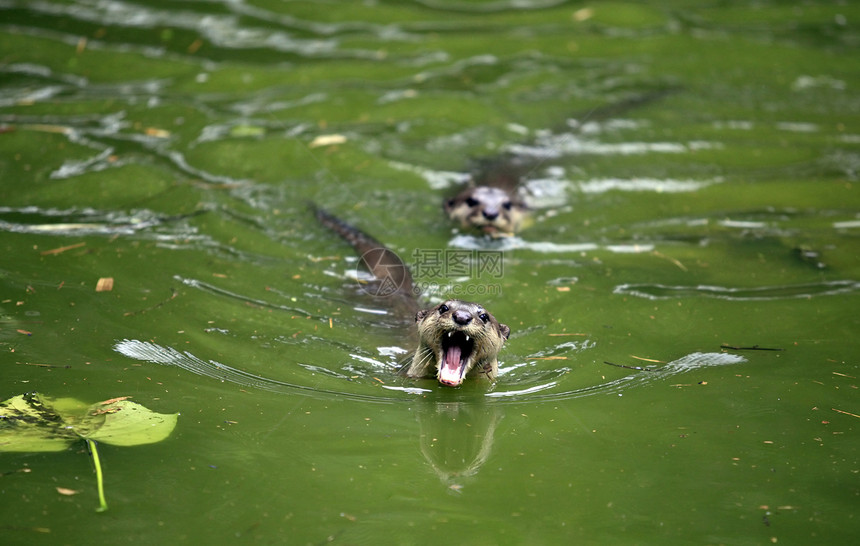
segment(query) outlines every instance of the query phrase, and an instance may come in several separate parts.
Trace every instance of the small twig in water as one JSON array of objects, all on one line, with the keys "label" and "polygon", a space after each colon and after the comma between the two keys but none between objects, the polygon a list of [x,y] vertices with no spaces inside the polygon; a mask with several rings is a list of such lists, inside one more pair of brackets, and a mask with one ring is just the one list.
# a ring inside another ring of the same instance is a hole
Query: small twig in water
[{"label": "small twig in water", "polygon": [[41,255],[57,255],[66,251],[82,247],[87,244],[84,242],[74,244],[65,246],[44,251],[41,252]]},{"label": "small twig in water", "polygon": [[760,347],[759,345],[755,345],[747,347],[738,346],[734,346],[726,344],[721,344],[721,348],[725,349],[736,350],[750,350],[773,351],[782,351],[786,349],[780,348],[772,348]]},{"label": "small twig in water", "polygon": [[178,292],[175,288],[171,288],[171,293],[170,297],[163,301],[148,308],[136,311],[129,311],[124,313],[123,316],[133,316],[138,314],[142,314],[147,312],[158,308],[164,305],[178,296]]},{"label": "small twig in water", "polygon": [[858,418],[860,418],[860,415],[858,415],[853,413],[838,409],[834,408],[830,408],[834,411],[843,414],[851,416]]},{"label": "small twig in water", "polygon": [[23,364],[27,365],[36,366],[46,368],[63,368],[67,369],[71,368],[71,365],[55,365],[51,364],[35,363],[26,362]]},{"label": "small twig in water", "polygon": [[535,360],[566,360],[569,358],[565,356],[548,356],[546,357],[530,357],[530,359]]},{"label": "small twig in water", "polygon": [[613,363],[608,361],[604,361],[604,363],[612,366],[629,369],[640,371],[654,371],[654,368],[648,368],[636,366],[631,366],[620,364]]},{"label": "small twig in water", "polygon": [[664,361],[653,359],[643,357],[639,357],[635,355],[628,355],[632,358],[648,362],[657,363],[664,363]]},{"label": "small twig in water", "polygon": [[684,272],[688,271],[687,267],[682,263],[678,260],[669,256],[667,256],[655,250],[651,253],[656,256],[669,261],[675,265]]}]

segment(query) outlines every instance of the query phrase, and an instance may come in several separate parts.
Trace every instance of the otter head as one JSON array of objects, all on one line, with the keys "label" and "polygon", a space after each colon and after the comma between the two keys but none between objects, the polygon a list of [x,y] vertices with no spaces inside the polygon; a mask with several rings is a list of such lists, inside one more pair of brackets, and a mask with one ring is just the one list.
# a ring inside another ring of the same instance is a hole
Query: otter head
[{"label": "otter head", "polygon": [[448,300],[433,308],[418,312],[416,318],[419,336],[419,347],[407,372],[410,376],[421,376],[434,375],[440,384],[447,386],[459,386],[468,374],[494,379],[498,371],[497,355],[510,333],[509,327],[498,322],[491,314],[478,304],[457,300]]},{"label": "otter head", "polygon": [[519,229],[527,209],[523,202],[502,189],[489,186],[478,186],[466,189],[453,198],[449,199],[444,202],[445,211],[451,219],[459,222],[464,227],[474,227],[492,236],[507,235],[514,233]]}]

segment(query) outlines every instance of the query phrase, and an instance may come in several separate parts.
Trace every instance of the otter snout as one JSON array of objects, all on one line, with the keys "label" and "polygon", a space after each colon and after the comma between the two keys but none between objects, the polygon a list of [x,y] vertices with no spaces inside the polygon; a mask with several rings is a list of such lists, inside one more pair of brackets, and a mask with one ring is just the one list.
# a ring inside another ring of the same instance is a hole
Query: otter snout
[{"label": "otter snout", "polygon": [[461,309],[457,309],[452,315],[452,319],[459,325],[463,326],[467,325],[471,322],[472,318],[472,314],[468,311]]},{"label": "otter snout", "polygon": [[468,187],[454,198],[444,201],[443,208],[451,219],[460,222],[463,227],[471,226],[479,229],[493,236],[499,236],[512,233],[518,230],[527,210],[526,205],[515,192],[509,193],[501,188],[486,186]]}]

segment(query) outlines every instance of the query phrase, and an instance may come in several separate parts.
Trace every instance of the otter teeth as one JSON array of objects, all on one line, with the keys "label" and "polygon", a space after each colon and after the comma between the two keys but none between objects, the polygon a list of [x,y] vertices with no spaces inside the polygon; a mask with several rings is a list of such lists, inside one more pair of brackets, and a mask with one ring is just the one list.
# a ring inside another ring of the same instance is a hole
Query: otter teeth
[{"label": "otter teeth", "polygon": [[470,339],[471,338],[467,335],[465,335],[465,340],[468,342]]}]

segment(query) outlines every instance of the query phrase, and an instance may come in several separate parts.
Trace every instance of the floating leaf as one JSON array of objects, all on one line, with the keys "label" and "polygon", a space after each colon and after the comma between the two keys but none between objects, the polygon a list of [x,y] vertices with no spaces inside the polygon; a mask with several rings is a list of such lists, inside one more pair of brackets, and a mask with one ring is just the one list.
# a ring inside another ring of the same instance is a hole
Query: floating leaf
[{"label": "floating leaf", "polygon": [[64,450],[76,441],[85,440],[92,455],[96,471],[100,504],[98,511],[104,511],[108,508],[104,496],[102,473],[96,443],[100,442],[120,446],[130,446],[154,443],[164,440],[171,434],[177,423],[178,414],[159,414],[122,396],[88,406],[82,402],[71,398],[50,399],[37,393],[19,395],[0,403],[0,452],[48,452]]},{"label": "floating leaf", "polygon": [[[17,396],[0,403],[0,451],[11,452],[47,452],[62,451],[79,439],[77,435],[54,410],[51,404],[46,402],[38,393],[32,393]],[[86,406],[81,403],[80,410],[85,410]]]},{"label": "floating leaf", "polygon": [[97,412],[105,417],[103,421],[92,433],[80,435],[88,439],[119,446],[128,446],[148,444],[159,442],[167,438],[175,428],[178,418],[178,414],[160,414],[130,400],[121,400],[105,405],[98,405],[95,409],[91,408],[91,412]]},{"label": "floating leaf", "polygon": [[0,403],[0,451],[34,452],[49,451],[60,451],[82,438],[120,446],[129,446],[155,443],[166,439],[176,426],[179,414],[161,414],[123,398],[88,406],[76,399],[64,398],[53,400],[34,392],[17,396]]}]

